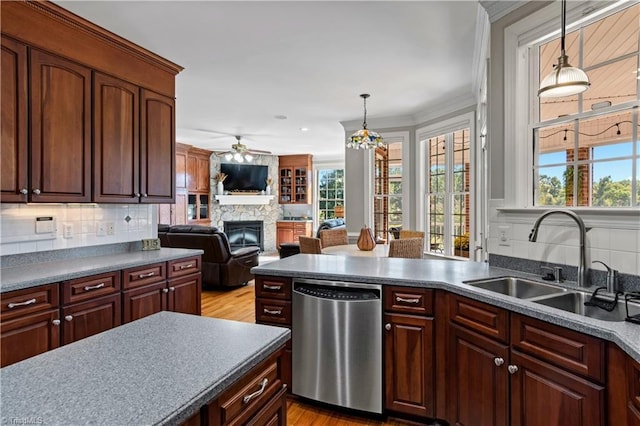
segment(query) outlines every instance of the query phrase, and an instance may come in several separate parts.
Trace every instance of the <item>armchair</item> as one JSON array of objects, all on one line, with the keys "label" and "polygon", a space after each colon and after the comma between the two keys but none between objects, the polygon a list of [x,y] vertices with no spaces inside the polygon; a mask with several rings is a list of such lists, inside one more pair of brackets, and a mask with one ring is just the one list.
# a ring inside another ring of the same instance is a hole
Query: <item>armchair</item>
[{"label": "armchair", "polygon": [[202,277],[203,287],[230,287],[244,285],[254,277],[250,270],[253,267],[258,265],[258,259],[259,247],[245,247],[231,251],[227,236],[217,228],[198,225],[175,225],[170,227],[164,237],[160,236],[161,225],[159,225],[159,237],[161,241],[161,246],[166,247],[200,249],[204,251],[202,258]]}]

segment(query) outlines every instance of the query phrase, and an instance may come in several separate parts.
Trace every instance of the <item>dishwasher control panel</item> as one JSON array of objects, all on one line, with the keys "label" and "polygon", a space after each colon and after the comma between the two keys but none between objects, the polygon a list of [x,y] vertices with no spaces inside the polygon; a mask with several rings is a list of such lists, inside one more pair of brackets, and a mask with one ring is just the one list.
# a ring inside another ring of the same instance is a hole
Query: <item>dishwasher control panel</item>
[{"label": "dishwasher control panel", "polygon": [[313,285],[298,284],[294,286],[294,291],[307,295],[326,299],[339,300],[347,300],[351,301],[358,300],[371,300],[380,299],[380,292],[376,290],[357,288],[332,287]]}]

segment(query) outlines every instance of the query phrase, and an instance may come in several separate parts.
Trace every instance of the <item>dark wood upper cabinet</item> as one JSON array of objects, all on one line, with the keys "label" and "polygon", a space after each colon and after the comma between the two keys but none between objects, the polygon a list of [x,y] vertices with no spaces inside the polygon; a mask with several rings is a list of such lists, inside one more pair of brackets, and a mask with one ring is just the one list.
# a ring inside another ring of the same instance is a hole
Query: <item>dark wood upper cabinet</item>
[{"label": "dark wood upper cabinet", "polygon": [[140,176],[141,194],[140,203],[175,203],[175,100],[148,90],[141,89],[141,117]]},{"label": "dark wood upper cabinet", "polygon": [[113,77],[95,72],[94,77],[94,122],[94,202],[122,202],[127,203],[138,202],[140,196],[139,173],[140,168],[139,119],[139,88],[134,85]]},{"label": "dark wood upper cabinet", "polygon": [[31,164],[30,171],[31,177],[30,200],[36,202],[91,202],[91,70],[83,66],[53,55],[48,54],[35,49],[30,49],[30,74]]},{"label": "dark wood upper cabinet", "polygon": [[28,192],[27,121],[27,49],[25,45],[3,36],[1,40],[1,94],[0,98],[2,115],[0,122],[1,132],[1,173],[0,182],[1,186],[0,201],[5,202],[26,202]]},{"label": "dark wood upper cabinet", "polygon": [[71,13],[51,2],[0,2],[2,37],[2,112],[2,160],[0,201],[4,202],[109,203],[173,203],[175,199],[175,76],[183,68],[152,53]]}]

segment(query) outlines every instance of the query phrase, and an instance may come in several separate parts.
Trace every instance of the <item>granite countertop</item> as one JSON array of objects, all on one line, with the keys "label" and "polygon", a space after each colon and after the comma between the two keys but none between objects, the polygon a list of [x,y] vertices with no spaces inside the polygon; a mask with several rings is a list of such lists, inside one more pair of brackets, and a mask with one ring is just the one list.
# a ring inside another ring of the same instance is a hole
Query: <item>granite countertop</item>
[{"label": "granite countertop", "polygon": [[154,263],[168,261],[203,254],[203,250],[174,248],[163,248],[159,250],[145,251],[135,251],[97,256],[58,260],[47,262],[39,262],[8,267],[0,268],[0,293],[32,287],[45,284],[49,284],[71,279]]},{"label": "granite countertop", "polygon": [[290,338],[290,331],[284,328],[196,316],[170,312],[161,312],[0,369],[2,397],[0,403],[1,420],[3,424],[24,423],[62,425],[98,424],[111,425],[152,425],[179,424],[197,412],[199,408],[218,396],[229,386],[283,345]]},{"label": "granite countertop", "polygon": [[[635,360],[640,362],[640,325],[627,322],[612,322],[595,319],[483,289],[464,284],[465,281],[504,276],[518,276],[539,281],[541,277],[507,269],[492,267],[487,263],[448,260],[385,258],[327,255],[298,254],[283,259],[252,268],[253,274],[359,282],[387,285],[397,285],[441,289],[510,310],[519,313],[614,342]],[[573,290],[577,289],[575,283],[568,282],[562,285]]]}]

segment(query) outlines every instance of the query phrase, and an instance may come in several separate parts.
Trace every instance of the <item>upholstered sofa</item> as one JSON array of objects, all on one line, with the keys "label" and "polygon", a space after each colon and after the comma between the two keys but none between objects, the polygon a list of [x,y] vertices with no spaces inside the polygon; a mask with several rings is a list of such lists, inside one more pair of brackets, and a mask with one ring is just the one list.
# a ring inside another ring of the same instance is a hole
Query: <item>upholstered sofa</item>
[{"label": "upholstered sofa", "polygon": [[200,249],[204,251],[202,258],[202,280],[204,288],[217,287],[233,287],[243,285],[254,278],[249,269],[258,265],[259,247],[245,247],[231,251],[227,236],[217,228],[198,225],[171,225],[158,224],[158,235],[162,247]]},{"label": "upholstered sofa", "polygon": [[[320,231],[327,229],[341,229],[346,228],[346,225],[344,219],[328,219],[320,224],[316,233],[316,238],[320,238]],[[279,253],[281,258],[288,257],[300,253],[300,248],[299,243],[281,243]]]}]

